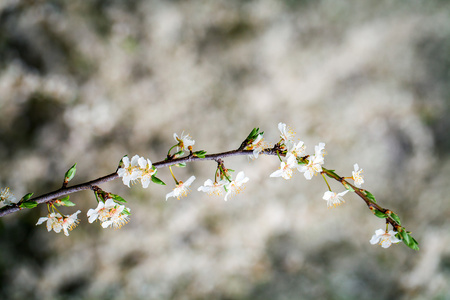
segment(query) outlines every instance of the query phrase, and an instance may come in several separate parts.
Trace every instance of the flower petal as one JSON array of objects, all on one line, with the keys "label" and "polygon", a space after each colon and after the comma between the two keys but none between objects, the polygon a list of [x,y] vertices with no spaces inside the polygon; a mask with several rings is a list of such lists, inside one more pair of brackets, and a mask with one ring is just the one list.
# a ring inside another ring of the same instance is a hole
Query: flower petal
[{"label": "flower petal", "polygon": [[169,197],[175,197],[175,194],[173,190],[172,192],[171,192],[167,194],[166,195],[166,201],[167,201]]},{"label": "flower petal", "polygon": [[184,184],[184,186],[190,186],[192,183],[196,178],[195,176],[191,176]]},{"label": "flower petal", "polygon": [[36,225],[39,225],[48,220],[48,217],[43,217],[39,218],[38,223],[37,221]]}]

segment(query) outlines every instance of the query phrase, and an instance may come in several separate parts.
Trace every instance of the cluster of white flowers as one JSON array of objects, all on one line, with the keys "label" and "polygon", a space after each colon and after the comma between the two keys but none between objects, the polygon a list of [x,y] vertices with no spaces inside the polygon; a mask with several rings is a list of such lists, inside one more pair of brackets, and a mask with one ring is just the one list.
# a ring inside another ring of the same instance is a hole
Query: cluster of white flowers
[{"label": "cluster of white flowers", "polygon": [[63,231],[66,236],[70,236],[68,231],[74,229],[78,224],[80,220],[76,217],[81,211],[79,210],[73,214],[69,216],[63,216],[59,213],[54,213],[56,212],[49,213],[47,217],[41,217],[35,225],[39,225],[46,221],[47,221],[46,225],[49,232],[53,229],[57,233]]},{"label": "cluster of white flowers", "polygon": [[[280,168],[271,174],[270,177],[281,177],[287,180],[291,178],[293,174],[293,169],[296,169],[303,174],[307,180],[311,180],[313,176],[321,173],[324,162],[325,148],[325,143],[320,143],[314,147],[314,155],[306,155],[306,147],[303,141],[294,141],[295,134],[292,129],[283,123],[279,123],[278,128],[280,132],[280,140],[279,145],[281,149],[286,151],[285,159],[281,161]],[[327,207],[334,207],[345,202],[343,197],[348,191],[347,189],[346,191],[339,193],[328,191],[324,193],[323,199],[327,201]],[[355,182],[355,186],[360,187],[364,180],[361,174],[363,170],[359,170],[358,164],[355,164],[352,178]]]},{"label": "cluster of white flowers", "polygon": [[[199,187],[198,191],[204,192],[210,195],[215,195],[220,196],[225,194],[224,200],[227,201],[229,197],[239,193],[243,190],[245,184],[250,178],[246,177],[243,171],[242,171],[237,174],[235,179],[230,181],[226,179],[221,179],[223,180],[213,182],[211,179],[207,179],[204,183],[204,185]],[[187,195],[190,191],[190,186],[195,179],[195,176],[192,176],[185,182],[180,181],[172,191],[166,195],[166,200],[170,197],[174,197],[178,199]]]},{"label": "cluster of white flowers", "polygon": [[117,170],[119,177],[121,177],[124,184],[130,187],[130,182],[132,183],[135,181],[140,180],[144,188],[147,188],[152,179],[152,176],[156,175],[157,170],[152,166],[152,162],[148,159],[136,155],[131,158],[131,162],[127,156],[122,158],[123,166]]},{"label": "cluster of white flowers", "polygon": [[[294,168],[303,174],[307,180],[311,180],[313,176],[322,173],[322,166],[324,163],[325,147],[325,143],[320,143],[315,146],[314,155],[306,155],[306,147],[303,141],[294,141],[295,134],[292,129],[283,123],[279,123],[278,128],[280,132],[280,140],[279,145],[281,150],[286,151],[284,160],[281,161],[280,168],[271,174],[270,177],[281,177],[287,180],[292,178]],[[398,233],[392,230],[388,232],[380,229],[376,231],[370,242],[373,244],[379,243],[382,247],[387,248],[393,243],[397,243],[402,241],[395,236]],[[345,202],[343,196],[349,192],[348,190],[338,193],[329,190],[324,193],[323,198],[327,203],[327,207],[335,207]],[[354,170],[349,178],[353,179],[355,186],[360,188],[364,181],[362,174],[363,170],[359,168],[358,164],[354,164]]]},{"label": "cluster of white flowers", "polygon": [[241,192],[244,188],[244,184],[249,181],[249,178],[245,176],[244,172],[242,171],[237,174],[235,179],[230,181],[226,179],[223,179],[218,182],[214,182],[210,179],[206,180],[203,186],[199,186],[198,190],[206,193],[210,195],[221,195],[225,194],[224,200],[227,201],[229,196],[231,197]]},{"label": "cluster of white flowers", "polygon": [[294,141],[295,134],[285,123],[279,123],[278,128],[280,131],[280,137],[281,139],[279,144],[282,150],[286,150],[285,161],[281,161],[280,169],[270,174],[270,177],[282,177],[287,180],[291,178],[293,174],[293,169],[297,169],[299,172],[304,173],[305,178],[310,181],[314,174],[315,175],[321,172],[324,161],[324,155],[325,143],[319,143],[319,145],[315,146],[315,154],[304,159],[301,158],[305,155],[306,147],[303,141]]},{"label": "cluster of white flowers", "polygon": [[1,189],[0,194],[0,202],[3,202],[3,204],[8,205],[14,204],[18,202],[18,200],[10,191],[8,187],[4,187],[6,188]]},{"label": "cluster of white flowers", "polygon": [[[151,177],[155,175],[156,170],[152,165],[150,160],[135,154],[130,161],[127,156],[122,159],[123,165],[117,172],[124,184],[130,187],[130,182],[132,183],[137,180],[141,180],[144,188],[148,187]],[[229,179],[229,175],[223,176],[224,178],[218,181],[213,181],[209,179],[205,181],[204,185],[199,187],[198,190],[212,195],[225,195],[224,199],[226,202],[229,198],[243,190],[245,183],[250,179],[244,175],[243,171],[239,172],[234,180]],[[190,193],[190,187],[196,178],[195,176],[192,176],[184,182],[175,180],[176,184],[172,191],[166,194],[166,200],[171,197],[179,199]],[[187,150],[192,151],[192,147],[196,142],[188,135],[183,132],[180,137],[174,132],[174,139],[178,143],[171,148],[177,147],[177,151],[182,151]],[[253,157],[257,158],[260,152],[267,148],[267,144],[265,144],[262,134],[259,134],[255,140],[251,144],[247,146],[246,150],[253,150]],[[90,219],[97,215],[91,212],[92,215]]]},{"label": "cluster of white flowers", "polygon": [[[102,227],[106,228],[110,226],[116,229],[129,222],[130,209],[125,207],[124,205],[117,204],[112,198],[108,198],[104,203],[101,199],[96,209],[90,209],[87,214],[89,223],[93,223],[97,219],[102,222]],[[54,230],[57,233],[63,231],[66,236],[69,236],[69,231],[75,228],[80,220],[76,217],[81,211],[79,210],[73,214],[68,216],[65,216],[58,212],[55,212],[53,207],[53,211],[48,213],[47,217],[41,217],[35,225],[40,225],[46,221],[46,224],[48,231]]]},{"label": "cluster of white flowers", "polygon": [[304,173],[305,179],[310,180],[313,176],[318,174],[318,173],[322,172],[322,167],[320,166],[324,164],[324,154],[323,152],[325,147],[325,143],[318,143],[320,144],[315,146],[315,155],[309,157],[308,164],[306,165],[301,165],[298,167],[298,171]]},{"label": "cluster of white flowers", "polygon": [[123,205],[118,204],[111,198],[107,198],[105,202],[101,201],[100,200],[96,209],[90,209],[87,213],[89,223],[93,223],[97,219],[101,222],[102,227],[105,228],[111,226],[115,229],[121,228],[124,225],[128,223],[130,210]]}]

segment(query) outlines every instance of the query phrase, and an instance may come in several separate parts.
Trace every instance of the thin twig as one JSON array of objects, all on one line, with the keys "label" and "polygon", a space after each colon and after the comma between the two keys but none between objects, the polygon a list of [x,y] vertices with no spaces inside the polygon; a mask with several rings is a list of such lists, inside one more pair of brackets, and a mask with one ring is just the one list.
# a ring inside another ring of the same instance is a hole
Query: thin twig
[{"label": "thin twig", "polygon": [[[28,201],[34,201],[39,204],[46,203],[73,193],[85,190],[90,190],[92,187],[118,178],[118,175],[115,171],[114,173],[98,178],[94,180],[69,187],[64,187],[46,194],[29,199]],[[254,153],[252,150],[233,150],[231,151],[207,155],[203,158],[190,155],[179,158],[157,162],[152,164],[156,168],[161,168],[166,167],[180,163],[184,163],[196,161],[215,160],[227,157],[247,155]],[[20,203],[0,208],[0,217],[22,210],[23,209],[19,207]],[[272,155],[276,155],[276,152],[271,149],[267,149],[260,154]]]}]

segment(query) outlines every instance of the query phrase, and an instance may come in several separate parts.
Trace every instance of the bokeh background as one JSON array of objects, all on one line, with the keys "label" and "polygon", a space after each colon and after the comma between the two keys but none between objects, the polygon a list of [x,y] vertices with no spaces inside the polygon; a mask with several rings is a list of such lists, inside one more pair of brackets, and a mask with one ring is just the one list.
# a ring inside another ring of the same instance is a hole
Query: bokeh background
[{"label": "bokeh background", "polygon": [[[380,204],[398,213],[407,229],[412,231],[422,248],[416,252],[399,243],[386,250],[368,243],[375,230],[384,227],[383,220],[374,217],[359,198],[348,194],[344,205],[328,210],[322,196],[327,187],[319,176],[308,182],[298,173],[289,181],[268,176],[280,166],[275,157],[261,157],[254,161],[244,157],[226,158],[226,167],[245,172],[250,179],[244,192],[225,202],[222,197],[209,197],[195,189],[214,174],[215,162],[194,163],[174,172],[181,181],[195,174],[192,194],[180,200],[164,198],[173,186],[167,168],[157,172],[168,186],[151,185],[147,190],[136,184],[130,189],[117,180],[100,186],[127,199],[132,213],[131,221],[120,230],[102,229],[99,223],[87,224],[86,212],[97,205],[92,193],[84,191],[70,197],[78,206],[64,210],[68,214],[80,209],[81,224],[67,237],[34,225],[47,212],[44,206],[0,218],[0,299],[344,299],[450,299],[450,2],[441,0],[389,1],[272,0],[220,1],[72,0],[33,1],[1,0],[0,5],[0,186],[9,186],[17,198],[31,191],[38,195],[60,188],[65,171],[76,162],[78,167],[74,185],[114,172],[122,156],[138,154],[159,162],[174,143],[173,133],[189,132],[196,142],[195,149],[218,152],[237,148],[254,126],[265,131],[266,141],[274,143],[278,138],[277,122],[288,123],[312,151],[314,145],[325,141],[327,153],[325,166],[349,177],[356,162],[365,170],[365,188],[373,192]],[[336,192],[343,189],[333,182]]]}]

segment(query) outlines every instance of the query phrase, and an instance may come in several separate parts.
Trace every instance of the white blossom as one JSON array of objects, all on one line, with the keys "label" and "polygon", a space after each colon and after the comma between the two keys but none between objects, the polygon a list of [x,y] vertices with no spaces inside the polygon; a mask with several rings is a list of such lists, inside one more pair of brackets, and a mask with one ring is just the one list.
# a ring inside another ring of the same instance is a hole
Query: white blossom
[{"label": "white blossom", "polygon": [[132,182],[138,179],[142,174],[142,172],[139,167],[139,157],[140,156],[136,155],[132,157],[131,162],[127,156],[123,157],[122,161],[123,163],[123,167],[119,168],[117,172],[120,178],[121,176],[123,181],[123,182],[126,186],[130,187],[130,182]]},{"label": "white blossom", "polygon": [[10,191],[8,187],[4,187],[0,192],[0,203],[2,200],[5,205],[10,205],[18,202],[18,200]]},{"label": "white blossom", "polygon": [[284,123],[280,122],[278,125],[278,129],[279,129],[281,134],[280,137],[284,140],[285,144],[291,141],[292,141],[293,138],[295,134],[291,128],[289,127]]},{"label": "white blossom", "polygon": [[139,166],[141,171],[141,175],[139,179],[141,180],[141,185],[142,183],[143,188],[147,188],[149,185],[151,181],[152,176],[156,173],[156,169],[153,169],[152,164],[152,162],[148,159],[143,158],[145,157],[140,157],[138,161]]},{"label": "white blossom", "polygon": [[41,217],[36,224],[37,225],[39,225],[46,221],[48,221],[47,222],[46,226],[48,231],[51,231],[52,229],[57,233],[59,233],[61,231],[62,227],[62,216],[58,213],[52,212],[46,217]]},{"label": "white blossom", "polygon": [[305,155],[306,147],[303,141],[299,141],[296,143],[292,142],[287,144],[287,149],[286,158],[288,161],[290,157],[294,157],[295,159],[302,156],[304,153]]},{"label": "white blossom", "polygon": [[261,134],[259,134],[255,140],[249,145],[244,149],[249,150],[253,150],[253,152],[251,156],[250,154],[250,158],[255,159],[257,159],[259,155],[264,149],[268,147],[268,145],[264,143],[263,135]]},{"label": "white blossom", "polygon": [[140,180],[144,188],[147,188],[152,180],[152,176],[156,174],[157,170],[153,168],[152,163],[149,159],[145,159],[144,157],[139,157],[139,155],[132,156],[131,163],[127,156],[123,158],[123,167],[118,169],[117,173],[118,173],[119,177],[122,177],[123,183],[129,187],[130,187],[130,183],[135,181]]},{"label": "white blossom", "polygon": [[360,174],[364,171],[361,169],[360,170],[358,164],[354,164],[354,171],[352,171],[352,177],[354,181],[356,187],[361,187],[362,183],[364,183],[364,180],[362,175]]},{"label": "white blossom", "polygon": [[67,231],[71,230],[76,227],[79,222],[79,218],[78,220],[77,215],[78,214],[82,211],[78,210],[77,212],[67,217],[63,217],[61,214],[53,212],[51,213],[46,217],[41,217],[35,225],[39,225],[46,221],[47,221],[46,227],[47,226],[48,231],[54,230],[57,233],[61,232],[62,229],[64,233],[67,236],[69,236],[69,232]]},{"label": "white blossom", "polygon": [[180,199],[180,198],[185,196],[190,192],[190,188],[189,187],[195,179],[195,176],[191,176],[186,182],[179,181],[179,182],[173,190],[173,191],[167,194],[166,195],[166,200],[170,197],[176,197],[179,201]]},{"label": "white blossom", "polygon": [[345,202],[343,198],[344,195],[348,192],[349,192],[347,189],[346,191],[339,193],[332,192],[330,191],[326,191],[324,194],[323,199],[327,201],[327,206],[330,207],[336,206],[341,204]]},{"label": "white blossom", "polygon": [[219,195],[217,196],[223,195],[224,189],[224,185],[228,184],[226,180],[222,180],[218,182],[214,182],[210,179],[207,179],[204,183],[204,185],[199,187],[198,190],[204,192],[209,194],[207,195]]},{"label": "white blossom", "polygon": [[117,205],[116,208],[111,210],[109,215],[109,219],[108,219],[102,223],[102,227],[105,228],[111,226],[115,229],[119,229],[120,228],[124,225],[128,223],[129,219],[129,215],[125,213],[125,206],[123,205]]},{"label": "white blossom", "polygon": [[402,241],[396,237],[397,232],[391,230],[388,232],[382,229],[378,229],[372,237],[370,241],[371,244],[377,244],[377,243],[383,247],[383,248],[387,248],[391,246],[392,243],[398,243]]},{"label": "white blossom", "polygon": [[315,148],[315,156],[320,156],[324,157],[325,153],[323,153],[326,144],[322,142],[323,143],[319,143],[319,145],[316,145]]},{"label": "white blossom", "polygon": [[242,191],[244,183],[248,182],[249,178],[245,176],[243,171],[242,171],[237,174],[237,175],[235,179],[228,183],[225,187],[227,191],[227,192],[224,199],[226,202],[228,198],[228,196],[232,196]]},{"label": "white blossom", "polygon": [[309,157],[309,161],[307,165],[303,165],[298,167],[298,171],[302,172],[307,180],[309,180],[316,174],[322,172],[322,169],[321,164],[322,166],[324,160],[322,156],[311,156],[313,157]]},{"label": "white blossom", "polygon": [[297,167],[299,172],[303,172],[306,179],[309,180],[315,175],[318,173],[322,172],[322,168],[321,165],[324,164],[324,155],[323,151],[325,146],[325,143],[321,143],[317,146],[315,146],[315,155],[309,157],[308,162],[308,164]]},{"label": "white blossom", "polygon": [[73,230],[78,224],[80,220],[77,217],[77,215],[81,212],[79,209],[78,211],[71,215],[67,217],[64,217],[62,221],[62,228],[66,236],[69,236],[69,230]]},{"label": "white blossom", "polygon": [[283,161],[280,165],[280,169],[278,170],[277,170],[270,175],[270,177],[282,177],[287,180],[291,178],[293,173],[292,169],[292,165],[290,165],[288,164]]},{"label": "white blossom", "polygon": [[180,147],[181,149],[186,151],[189,150],[189,147],[194,145],[195,144],[195,140],[192,140],[192,139],[189,134],[184,134],[184,132],[183,131],[180,137],[179,137],[175,132],[173,136],[175,140],[178,144],[177,151],[178,151]]},{"label": "white blossom", "polygon": [[123,205],[117,204],[112,198],[108,198],[105,202],[100,201],[96,209],[89,209],[87,214],[89,223],[91,223],[98,219],[101,223],[102,227],[105,228],[112,226],[115,228],[119,228],[125,224],[128,223],[129,219],[128,214],[130,210]]}]

